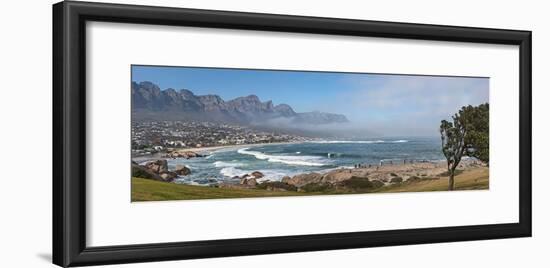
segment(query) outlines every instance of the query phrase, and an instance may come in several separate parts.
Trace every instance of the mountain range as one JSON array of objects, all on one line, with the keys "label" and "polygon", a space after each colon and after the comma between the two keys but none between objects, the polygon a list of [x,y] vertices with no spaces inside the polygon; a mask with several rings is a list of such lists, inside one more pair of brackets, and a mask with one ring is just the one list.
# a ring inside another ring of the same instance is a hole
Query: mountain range
[{"label": "mountain range", "polygon": [[185,89],[176,90],[171,88],[162,90],[152,82],[145,81],[137,83],[133,81],[131,86],[132,114],[133,120],[188,120],[246,124],[255,124],[272,121],[282,121],[292,124],[321,125],[335,123],[345,123],[349,121],[345,115],[320,112],[318,111],[297,113],[291,106],[284,104],[274,105],[271,100],[263,102],[255,95],[240,97],[226,101],[217,95],[195,95],[192,91]]}]

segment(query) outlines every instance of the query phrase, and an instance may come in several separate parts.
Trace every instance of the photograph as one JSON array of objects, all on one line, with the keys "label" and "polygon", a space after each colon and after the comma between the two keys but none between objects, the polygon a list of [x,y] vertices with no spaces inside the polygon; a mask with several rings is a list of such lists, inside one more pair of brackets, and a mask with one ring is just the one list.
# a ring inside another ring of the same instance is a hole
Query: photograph
[{"label": "photograph", "polygon": [[433,75],[245,69],[175,66],[131,65],[131,146],[131,202],[151,201],[322,195],[477,190],[489,190],[489,78]]}]

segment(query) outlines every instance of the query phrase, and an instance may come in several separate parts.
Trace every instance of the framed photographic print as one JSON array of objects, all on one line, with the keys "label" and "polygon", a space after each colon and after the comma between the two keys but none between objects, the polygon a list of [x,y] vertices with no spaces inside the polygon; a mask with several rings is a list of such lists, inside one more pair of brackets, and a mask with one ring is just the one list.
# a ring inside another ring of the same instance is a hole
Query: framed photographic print
[{"label": "framed photographic print", "polygon": [[531,236],[531,32],[523,31],[204,10],[64,1],[53,6],[53,153],[53,263],[62,266],[106,264],[444,242]]}]

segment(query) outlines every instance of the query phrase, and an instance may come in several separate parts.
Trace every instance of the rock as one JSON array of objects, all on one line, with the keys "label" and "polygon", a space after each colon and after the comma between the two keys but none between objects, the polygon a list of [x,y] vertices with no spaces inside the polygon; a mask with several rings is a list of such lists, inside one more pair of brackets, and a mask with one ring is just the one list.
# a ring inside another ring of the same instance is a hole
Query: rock
[{"label": "rock", "polygon": [[297,187],[300,187],[310,183],[320,183],[323,177],[321,174],[313,172],[314,173],[301,174],[294,176],[289,180],[286,181],[286,183]]},{"label": "rock", "polygon": [[224,183],[222,182],[217,185],[219,189],[220,188],[237,189],[248,189],[255,188],[255,187],[244,184],[240,184]]},{"label": "rock", "polygon": [[158,174],[165,172],[169,171],[168,170],[167,160],[158,160],[150,162],[146,164],[145,163],[145,168],[146,168],[155,173]]},{"label": "rock", "polygon": [[297,191],[297,187],[296,186],[281,182],[277,181],[267,181],[266,182],[262,182],[262,183],[257,185],[256,187],[260,189],[264,189],[270,191]]},{"label": "rock", "polygon": [[177,175],[184,176],[189,175],[191,172],[191,170],[185,166],[183,165],[176,165],[176,170],[174,171]]},{"label": "rock", "polygon": [[203,155],[201,155],[195,152],[191,151],[173,151],[166,155],[170,158],[183,158],[187,159],[197,157],[203,157]]},{"label": "rock", "polygon": [[389,181],[392,183],[399,183],[403,182],[403,178],[401,177],[394,177]]},{"label": "rock", "polygon": [[251,178],[247,179],[244,180],[246,180],[244,184],[250,186],[256,186],[257,184],[256,178]]},{"label": "rock", "polygon": [[160,178],[161,177],[163,181],[172,182],[177,176],[178,175],[174,172],[170,172],[168,171],[160,174]]},{"label": "rock", "polygon": [[256,186],[257,183],[256,178],[248,174],[246,174],[240,177],[240,184],[243,185],[252,186]]},{"label": "rock", "polygon": [[333,189],[334,189],[333,185],[328,183],[309,183],[299,188],[300,191],[303,192],[327,192]]},{"label": "rock", "polygon": [[163,181],[162,177],[143,166],[138,165],[133,163],[132,166],[132,177],[142,178],[147,179],[151,179],[156,180]]},{"label": "rock", "polygon": [[355,190],[366,190],[379,188],[383,186],[384,186],[384,182],[383,182],[379,180],[369,180],[369,178],[365,177],[360,177],[354,176],[349,179],[341,182],[339,185],[345,188]]},{"label": "rock", "polygon": [[288,183],[291,179],[292,178],[288,176],[284,176],[281,180],[281,182],[286,183]]},{"label": "rock", "polygon": [[379,188],[384,186],[385,185],[384,182],[383,182],[379,180],[372,180],[371,183],[372,181],[373,188]]},{"label": "rock", "polygon": [[354,176],[361,176],[363,175],[355,171],[353,171],[349,169],[340,169],[338,170],[334,170],[327,173],[323,175],[321,182],[325,183],[334,184],[347,180]]},{"label": "rock", "polygon": [[252,176],[257,179],[264,177],[264,174],[258,171],[255,171],[251,173],[251,177]]}]

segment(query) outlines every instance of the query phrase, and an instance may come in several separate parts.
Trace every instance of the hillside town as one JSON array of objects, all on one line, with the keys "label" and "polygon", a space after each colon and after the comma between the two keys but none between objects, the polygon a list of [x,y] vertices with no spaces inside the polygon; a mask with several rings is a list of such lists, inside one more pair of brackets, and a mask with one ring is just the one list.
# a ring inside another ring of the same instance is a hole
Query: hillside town
[{"label": "hillside town", "polygon": [[310,140],[309,138],[290,134],[264,131],[242,126],[223,123],[201,122],[175,121],[140,121],[132,123],[132,155],[137,156],[163,152],[169,149],[178,148],[195,148],[219,146],[267,143],[288,142],[298,142]]}]

